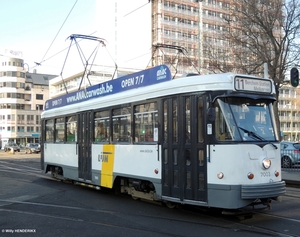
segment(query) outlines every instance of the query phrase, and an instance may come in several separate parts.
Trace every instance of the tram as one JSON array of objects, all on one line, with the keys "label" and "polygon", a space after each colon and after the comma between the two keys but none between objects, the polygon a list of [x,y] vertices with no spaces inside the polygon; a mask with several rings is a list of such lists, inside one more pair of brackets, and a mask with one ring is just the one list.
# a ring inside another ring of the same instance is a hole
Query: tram
[{"label": "tram", "polygon": [[45,109],[42,114],[41,147],[41,167],[44,173],[49,172],[54,178],[71,181],[99,189],[104,188],[116,189],[133,197],[166,203],[170,207],[181,204],[228,209],[237,209],[256,204],[270,205],[271,200],[276,200],[285,193],[285,183],[281,178],[280,146],[274,111],[275,93],[273,81],[269,79],[231,73],[204,75],[196,75],[172,79],[169,68],[165,65],[155,67],[102,83],[46,101]]}]

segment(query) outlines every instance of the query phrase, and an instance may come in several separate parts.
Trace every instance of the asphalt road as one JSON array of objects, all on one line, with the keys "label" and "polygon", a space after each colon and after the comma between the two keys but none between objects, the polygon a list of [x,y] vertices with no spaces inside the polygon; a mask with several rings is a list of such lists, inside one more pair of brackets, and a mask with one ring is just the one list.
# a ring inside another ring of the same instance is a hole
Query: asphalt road
[{"label": "asphalt road", "polygon": [[300,189],[288,188],[288,194],[282,197],[282,202],[273,202],[271,210],[253,211],[248,209],[244,210],[246,214],[236,215],[223,215],[220,210],[210,209],[204,209],[187,206],[180,207],[176,209],[169,209],[164,206],[130,198],[124,195],[118,195],[109,190],[97,190],[64,182],[60,182],[52,179],[49,174],[43,174],[40,169],[39,155],[26,155],[21,152],[12,156],[0,154],[0,236],[69,236],[73,237],[82,236],[173,236],[241,236],[245,237],[252,236],[300,236],[299,228],[300,218]]}]

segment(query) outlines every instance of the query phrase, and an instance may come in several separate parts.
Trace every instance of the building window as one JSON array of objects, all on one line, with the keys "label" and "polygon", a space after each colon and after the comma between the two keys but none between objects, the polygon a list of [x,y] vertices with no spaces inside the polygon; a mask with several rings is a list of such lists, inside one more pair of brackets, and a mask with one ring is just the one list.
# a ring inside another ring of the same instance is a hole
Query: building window
[{"label": "building window", "polygon": [[23,115],[17,115],[17,120],[18,124],[25,124],[25,116]]},{"label": "building window", "polygon": [[34,127],[32,126],[28,126],[27,128],[27,132],[34,132]]},{"label": "building window", "polygon": [[43,94],[36,94],[36,100],[43,100]]},{"label": "building window", "polygon": [[24,126],[18,126],[17,128],[17,132],[24,132]]},{"label": "building window", "polygon": [[34,115],[27,115],[27,124],[34,124]]}]

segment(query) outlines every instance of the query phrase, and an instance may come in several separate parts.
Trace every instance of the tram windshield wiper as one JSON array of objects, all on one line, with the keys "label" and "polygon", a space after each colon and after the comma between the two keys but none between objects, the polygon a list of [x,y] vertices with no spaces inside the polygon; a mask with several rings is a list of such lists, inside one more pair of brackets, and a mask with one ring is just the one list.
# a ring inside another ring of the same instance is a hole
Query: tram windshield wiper
[{"label": "tram windshield wiper", "polygon": [[276,145],[260,136],[256,133],[252,131],[250,131],[246,129],[239,126],[238,128],[245,132],[246,133],[250,136],[261,141],[265,141],[269,143],[267,144],[271,144],[275,149],[279,149],[278,148]]}]

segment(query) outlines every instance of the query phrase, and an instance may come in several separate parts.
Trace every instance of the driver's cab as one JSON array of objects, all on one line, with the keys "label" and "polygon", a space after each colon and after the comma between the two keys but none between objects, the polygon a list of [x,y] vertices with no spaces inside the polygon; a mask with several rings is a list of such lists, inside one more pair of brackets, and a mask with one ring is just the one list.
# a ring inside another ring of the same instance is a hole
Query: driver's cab
[{"label": "driver's cab", "polygon": [[272,101],[264,100],[255,100],[247,98],[217,98],[214,103],[214,107],[216,112],[215,127],[215,136],[217,140],[222,141],[249,141],[264,140],[273,141],[278,140],[275,132],[276,128],[275,123],[273,117],[273,106]]}]

